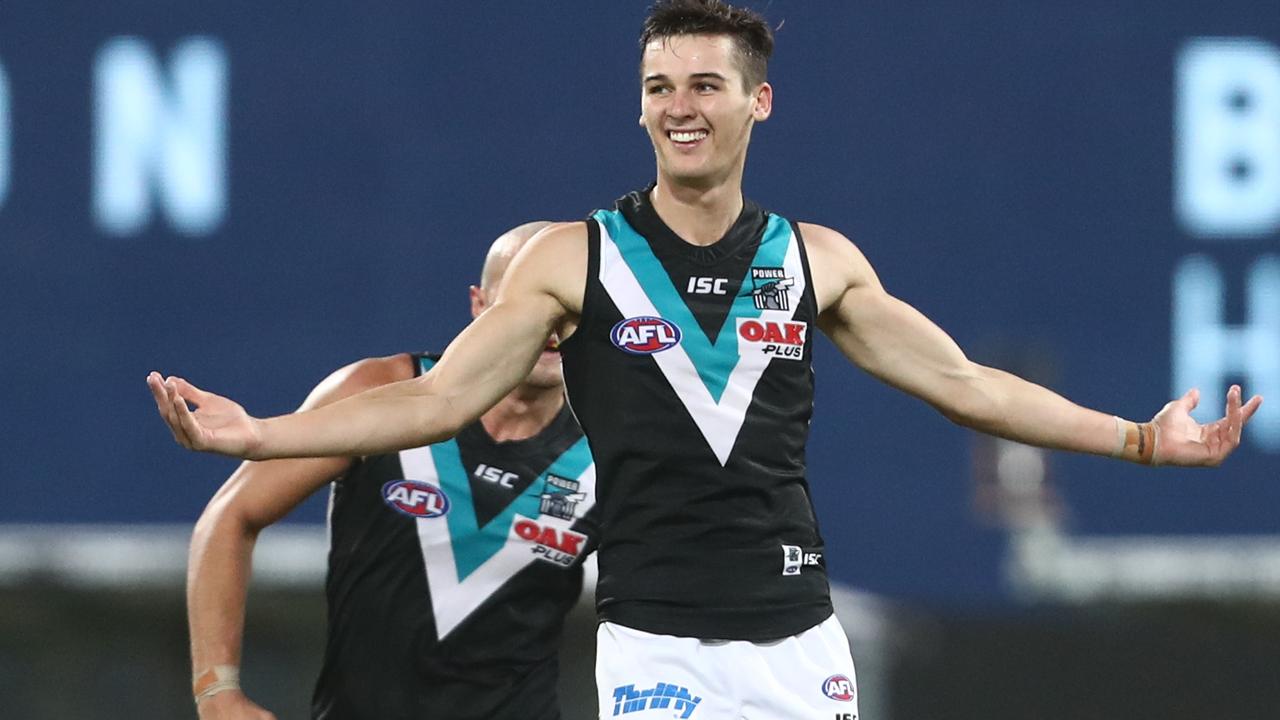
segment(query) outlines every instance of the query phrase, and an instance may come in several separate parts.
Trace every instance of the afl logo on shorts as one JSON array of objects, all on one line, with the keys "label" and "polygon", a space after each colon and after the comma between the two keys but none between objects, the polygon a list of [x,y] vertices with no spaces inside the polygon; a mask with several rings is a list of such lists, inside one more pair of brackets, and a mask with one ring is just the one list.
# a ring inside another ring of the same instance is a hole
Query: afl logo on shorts
[{"label": "afl logo on shorts", "polygon": [[448,498],[440,488],[426,482],[404,479],[390,481],[383,486],[382,493],[384,500],[390,507],[403,514],[418,518],[433,518],[443,516],[448,512],[450,504]]},{"label": "afl logo on shorts", "polygon": [[829,677],[823,683],[823,691],[826,696],[834,700],[845,702],[851,702],[854,698],[855,691],[853,683],[844,675],[837,674]]},{"label": "afl logo on shorts", "polygon": [[680,329],[674,323],[658,317],[640,316],[622,320],[613,327],[611,333],[611,340],[616,347],[630,354],[639,355],[649,355],[669,349],[679,343],[682,335]]}]

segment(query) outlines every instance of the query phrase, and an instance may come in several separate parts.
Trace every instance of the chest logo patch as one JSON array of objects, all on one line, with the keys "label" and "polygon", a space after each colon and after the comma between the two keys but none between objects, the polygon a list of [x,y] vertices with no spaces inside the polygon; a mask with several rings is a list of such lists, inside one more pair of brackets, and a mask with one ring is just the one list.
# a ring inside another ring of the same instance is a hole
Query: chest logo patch
[{"label": "chest logo patch", "polygon": [[512,528],[512,533],[532,545],[531,552],[537,559],[566,567],[571,566],[584,552],[587,539],[585,535],[566,528],[560,528],[548,523],[541,523],[534,519],[516,515]]},{"label": "chest logo patch", "polygon": [[651,316],[640,316],[625,319],[617,323],[611,330],[610,337],[613,344],[625,352],[635,355],[649,355],[670,349],[680,342],[682,334],[678,326],[663,318]]},{"label": "chest logo patch", "polygon": [[540,498],[540,513],[565,520],[574,520],[577,505],[586,498],[586,493],[579,492],[580,482],[548,474],[544,491]]},{"label": "chest logo patch", "polygon": [[390,481],[383,486],[382,491],[384,502],[398,512],[416,518],[432,518],[444,516],[449,511],[450,503],[443,490],[429,483],[421,481],[403,479]]},{"label": "chest logo patch", "polygon": [[766,356],[794,360],[802,360],[808,327],[807,323],[792,321],[777,321],[762,319],[750,319],[738,318],[737,323],[739,350],[740,354],[753,350]]},{"label": "chest logo patch", "polygon": [[791,306],[789,291],[795,284],[794,278],[786,276],[786,268],[778,267],[752,267],[750,273],[753,287],[751,294],[756,308],[760,310],[774,310],[789,311]]}]

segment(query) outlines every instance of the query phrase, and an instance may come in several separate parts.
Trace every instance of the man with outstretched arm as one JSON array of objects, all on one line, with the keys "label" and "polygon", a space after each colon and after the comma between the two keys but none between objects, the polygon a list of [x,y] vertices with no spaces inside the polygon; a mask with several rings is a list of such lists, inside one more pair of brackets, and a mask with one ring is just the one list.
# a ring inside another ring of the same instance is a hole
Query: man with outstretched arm
[{"label": "man with outstretched arm", "polygon": [[856,716],[856,679],[845,635],[831,612],[824,550],[809,497],[804,461],[813,390],[811,359],[814,329],[822,330],[848,359],[873,376],[929,403],[957,424],[1028,444],[1115,457],[1143,464],[1218,465],[1239,445],[1242,428],[1262,402],[1230,388],[1223,419],[1201,426],[1188,415],[1199,400],[1195,390],[1168,404],[1148,422],[1135,422],[1083,408],[1038,385],[969,360],[946,332],[884,289],[868,261],[845,236],[824,226],[787,220],[743,197],[742,179],[751,132],[772,110],[773,91],[765,76],[774,41],[767,23],[755,13],[714,0],[665,0],[654,5],[641,37],[641,120],[656,153],[657,180],[580,223],[562,225],[537,237],[516,257],[496,304],[456,338],[432,372],[295,416],[257,420],[232,401],[154,372],[147,381],[176,440],[186,447],[252,458],[383,452],[447,438],[477,417],[521,379],[553,332],[560,339],[570,402],[590,442],[599,473],[602,537],[599,550],[597,688],[603,718],[659,708],[681,717],[766,719]]},{"label": "man with outstretched arm", "polygon": [[[327,645],[312,704],[313,719],[558,720],[558,649],[565,616],[579,598],[583,583],[582,563],[594,533],[586,516],[594,501],[594,471],[586,443],[565,402],[559,356],[553,347],[545,347],[519,384],[454,439],[395,453],[246,462],[214,496],[196,526],[189,555],[188,602],[195,694],[201,720],[259,720],[275,717],[242,694],[238,680],[251,556],[258,533],[322,486],[330,485]],[[332,374],[313,391],[300,410],[321,407],[368,389],[421,376],[439,359],[431,354],[405,353],[358,361]],[[529,237],[550,223],[529,223],[498,237],[488,253],[479,286],[470,288],[473,317],[489,308],[507,264]]]}]

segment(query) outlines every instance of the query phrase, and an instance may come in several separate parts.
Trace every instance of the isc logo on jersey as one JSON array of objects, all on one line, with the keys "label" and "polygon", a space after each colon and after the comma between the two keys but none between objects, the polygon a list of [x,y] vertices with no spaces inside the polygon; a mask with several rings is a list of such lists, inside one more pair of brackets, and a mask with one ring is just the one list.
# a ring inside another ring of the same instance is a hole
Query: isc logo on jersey
[{"label": "isc logo on jersey", "polygon": [[539,559],[566,567],[571,565],[584,552],[587,536],[565,528],[560,528],[517,514],[511,531],[520,538],[533,544],[532,553]]},{"label": "isc logo on jersey", "polygon": [[739,355],[750,349],[771,357],[777,357],[792,360],[799,360],[803,358],[804,346],[807,334],[807,323],[801,322],[738,318],[737,325],[739,344]]},{"label": "isc logo on jersey", "polygon": [[614,345],[627,353],[639,355],[649,355],[669,349],[679,343],[681,338],[681,331],[675,324],[662,318],[650,316],[641,316],[622,320],[612,328],[610,336]]},{"label": "isc logo on jersey", "polygon": [[845,702],[852,702],[855,696],[855,688],[853,682],[847,677],[841,674],[829,676],[823,683],[823,691],[826,696],[834,700]]},{"label": "isc logo on jersey", "polygon": [[383,485],[382,492],[384,502],[397,511],[415,518],[433,518],[443,516],[448,512],[450,504],[448,498],[441,489],[431,484],[421,481],[403,479],[391,481]]}]

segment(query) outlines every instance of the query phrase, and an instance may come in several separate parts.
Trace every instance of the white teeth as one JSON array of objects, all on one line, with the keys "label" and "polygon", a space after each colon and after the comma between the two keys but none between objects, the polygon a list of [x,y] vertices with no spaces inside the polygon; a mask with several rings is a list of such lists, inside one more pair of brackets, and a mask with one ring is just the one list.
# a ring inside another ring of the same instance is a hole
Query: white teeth
[{"label": "white teeth", "polygon": [[709,134],[704,130],[698,130],[696,131],[673,131],[668,134],[674,142],[693,142],[704,138]]}]

